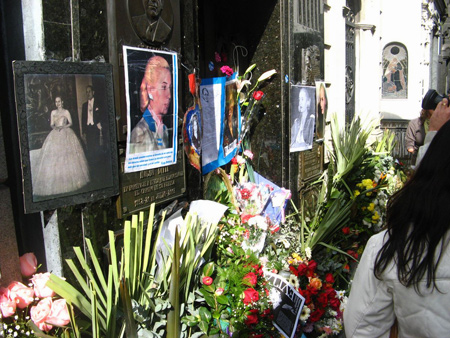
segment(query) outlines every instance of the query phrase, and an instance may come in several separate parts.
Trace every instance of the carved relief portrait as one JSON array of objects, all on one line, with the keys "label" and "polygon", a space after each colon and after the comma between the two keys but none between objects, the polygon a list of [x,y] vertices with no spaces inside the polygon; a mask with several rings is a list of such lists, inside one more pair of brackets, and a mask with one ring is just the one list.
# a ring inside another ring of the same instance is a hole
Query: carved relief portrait
[{"label": "carved relief portrait", "polygon": [[314,80],[320,78],[320,50],[318,46],[312,45],[302,50],[302,84],[314,84]]},{"label": "carved relief portrait", "polygon": [[170,37],[173,29],[174,17],[171,5],[169,0],[129,0],[128,4],[131,24],[137,36],[146,44],[154,46],[158,46],[167,41]]}]

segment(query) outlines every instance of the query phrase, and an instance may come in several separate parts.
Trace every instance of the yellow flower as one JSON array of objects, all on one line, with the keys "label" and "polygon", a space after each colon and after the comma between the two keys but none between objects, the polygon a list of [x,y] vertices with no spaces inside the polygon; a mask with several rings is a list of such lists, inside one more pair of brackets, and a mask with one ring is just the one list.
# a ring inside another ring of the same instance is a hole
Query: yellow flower
[{"label": "yellow flower", "polygon": [[355,190],[354,193],[354,197],[358,197],[356,196],[360,195],[360,191],[359,190]]},{"label": "yellow flower", "polygon": [[377,211],[375,211],[372,217],[372,223],[377,223],[379,218],[380,218],[379,213],[378,215]]},{"label": "yellow flower", "polygon": [[367,210],[372,212],[373,211],[375,206],[374,203],[370,203],[368,207],[367,206]]},{"label": "yellow flower", "polygon": [[364,179],[363,181],[362,179],[362,184],[368,189],[373,188],[373,181],[370,179]]}]

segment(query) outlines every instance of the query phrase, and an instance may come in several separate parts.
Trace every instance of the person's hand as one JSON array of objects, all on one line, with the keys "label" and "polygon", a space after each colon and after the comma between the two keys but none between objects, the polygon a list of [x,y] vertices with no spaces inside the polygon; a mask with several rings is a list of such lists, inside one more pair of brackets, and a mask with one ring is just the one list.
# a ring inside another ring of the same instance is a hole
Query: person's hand
[{"label": "person's hand", "polygon": [[449,103],[447,98],[444,98],[437,106],[435,110],[430,119],[429,127],[429,131],[438,131],[444,123],[445,124],[450,118],[450,108],[448,105]]}]

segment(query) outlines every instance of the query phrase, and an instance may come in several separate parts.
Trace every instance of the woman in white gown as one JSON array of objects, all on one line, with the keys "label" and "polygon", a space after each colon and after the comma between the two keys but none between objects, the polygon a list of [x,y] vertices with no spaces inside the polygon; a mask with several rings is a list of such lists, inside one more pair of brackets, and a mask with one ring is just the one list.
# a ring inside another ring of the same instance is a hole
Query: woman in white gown
[{"label": "woman in white gown", "polygon": [[77,136],[71,128],[72,124],[71,116],[69,111],[63,108],[63,99],[58,95],[55,99],[56,110],[51,111],[51,126],[53,129],[48,135],[44,142],[40,152],[40,157],[33,181],[33,194],[39,196],[45,196],[69,193],[77,190],[87,185],[90,179],[88,165],[82,146]]}]

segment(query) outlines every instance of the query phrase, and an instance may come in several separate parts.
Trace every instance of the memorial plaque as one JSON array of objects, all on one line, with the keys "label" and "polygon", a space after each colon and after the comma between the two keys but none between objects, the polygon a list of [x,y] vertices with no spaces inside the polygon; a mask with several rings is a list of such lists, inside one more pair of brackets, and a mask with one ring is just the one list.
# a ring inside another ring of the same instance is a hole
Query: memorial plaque
[{"label": "memorial plaque", "polygon": [[147,210],[152,203],[159,204],[169,201],[181,196],[186,192],[185,169],[185,164],[182,147],[177,154],[177,163],[173,165],[131,173],[124,173],[124,163],[125,159],[121,157],[120,180],[120,193],[118,211],[118,217],[121,218],[130,214],[143,210]]},{"label": "memorial plaque", "polygon": [[299,168],[298,185],[299,187],[304,186],[305,182],[319,177],[323,171],[323,150],[324,148],[323,143],[314,142],[311,150],[301,152],[299,158]]}]

